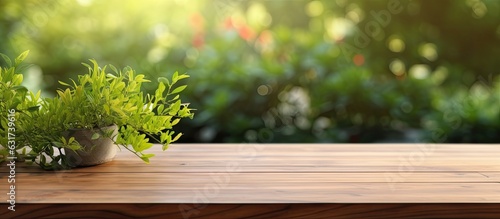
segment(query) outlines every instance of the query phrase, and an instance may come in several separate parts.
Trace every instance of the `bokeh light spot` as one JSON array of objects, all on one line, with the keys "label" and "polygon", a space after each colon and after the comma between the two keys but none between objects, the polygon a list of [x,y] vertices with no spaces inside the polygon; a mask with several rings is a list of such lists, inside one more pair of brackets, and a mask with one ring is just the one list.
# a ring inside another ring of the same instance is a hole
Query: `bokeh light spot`
[{"label": "bokeh light spot", "polygon": [[392,52],[396,52],[398,53],[404,51],[405,47],[405,42],[398,36],[391,36],[388,41],[388,47]]},{"label": "bokeh light spot", "polygon": [[262,96],[265,96],[270,94],[271,93],[271,89],[269,85],[260,85],[257,89],[257,93]]},{"label": "bokeh light spot", "polygon": [[365,60],[364,56],[360,54],[358,54],[353,57],[353,61],[355,65],[360,66],[364,64]]},{"label": "bokeh light spot", "polygon": [[487,8],[485,4],[481,1],[476,1],[472,6],[473,13],[473,17],[478,19],[483,17],[485,16],[487,12]]},{"label": "bokeh light spot", "polygon": [[419,48],[419,54],[423,57],[430,61],[435,61],[438,57],[437,48],[436,50],[436,45],[432,43],[424,43],[426,44],[422,44]]},{"label": "bokeh light spot", "polygon": [[357,4],[352,3],[346,8],[347,12],[345,16],[348,20],[349,19],[355,23],[357,23],[361,22],[364,18],[365,17],[364,12]]},{"label": "bokeh light spot", "polygon": [[400,59],[396,59],[390,63],[389,67],[392,73],[397,76],[401,76],[404,75],[406,70],[404,62],[403,63]]},{"label": "bokeh light spot", "polygon": [[360,16],[357,12],[353,11],[351,11],[346,14],[346,18],[350,19],[351,20],[355,23],[359,23],[361,21],[361,17]]},{"label": "bokeh light spot", "polygon": [[430,68],[428,65],[422,64],[418,64],[412,66],[409,71],[410,76],[411,76],[416,79],[425,79],[429,76],[430,72]]},{"label": "bokeh light spot", "polygon": [[168,53],[163,48],[157,47],[152,49],[148,51],[147,57],[148,61],[152,63],[157,63],[161,61],[165,56]]},{"label": "bokeh light spot", "polygon": [[338,18],[334,19],[330,22],[325,22],[327,31],[329,36],[336,41],[340,41],[344,39],[351,31],[354,25],[353,22],[347,19],[343,18]]},{"label": "bokeh light spot", "polygon": [[311,126],[311,122],[307,118],[303,116],[301,116],[297,117],[294,121],[295,125],[299,128],[303,130],[306,130],[310,128]]},{"label": "bokeh light spot", "polygon": [[313,17],[319,16],[323,13],[324,9],[323,4],[321,1],[315,0],[317,1],[311,1],[311,2],[307,4],[306,8],[306,12],[308,16]]},{"label": "bokeh light spot", "polygon": [[321,129],[325,129],[331,126],[332,123],[330,119],[326,117],[320,117],[314,122],[313,126],[315,130]]},{"label": "bokeh light spot", "polygon": [[443,66],[440,66],[436,68],[436,69],[433,73],[431,77],[431,81],[432,80],[434,84],[439,85],[443,83],[446,79],[448,77],[448,73],[449,73],[447,68]]},{"label": "bokeh light spot", "polygon": [[250,26],[261,28],[262,27],[267,27],[271,24],[272,20],[272,19],[271,15],[267,12],[267,10],[265,6],[259,3],[254,3],[248,8],[247,13],[247,21]]}]

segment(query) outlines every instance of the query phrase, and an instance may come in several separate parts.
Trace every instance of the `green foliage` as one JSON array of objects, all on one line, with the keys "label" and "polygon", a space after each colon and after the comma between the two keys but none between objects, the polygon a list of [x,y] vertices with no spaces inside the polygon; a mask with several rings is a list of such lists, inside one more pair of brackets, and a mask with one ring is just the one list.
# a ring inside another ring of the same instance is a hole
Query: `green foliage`
[{"label": "green foliage", "polygon": [[[443,92],[437,93],[433,99],[434,113],[430,114],[424,118],[423,126],[428,132],[427,138],[429,141],[442,142],[479,143],[496,143],[500,142],[500,137],[497,132],[500,128],[500,81],[497,80],[491,87],[481,82],[476,82],[470,89],[464,88],[455,90],[452,94],[447,94]],[[440,132],[440,136],[435,134]]]},{"label": "green foliage", "polygon": [[[142,74],[138,74],[128,66],[119,72],[114,66],[109,66],[113,72],[107,72],[107,65],[101,68],[95,60],[90,60],[90,64],[83,63],[88,69],[88,74],[79,75],[77,80],[69,83],[59,82],[68,88],[58,90],[55,98],[40,98],[40,92],[35,94],[20,86],[22,75],[15,73],[15,67],[3,69],[1,75],[2,109],[16,109],[17,121],[16,139],[18,148],[25,146],[31,149],[26,156],[30,160],[45,169],[66,169],[71,167],[62,151],[67,150],[80,150],[82,146],[72,137],[67,139],[64,134],[69,129],[98,129],[115,124],[119,127],[119,133],[115,143],[124,147],[146,162],[154,155],[142,153],[153,146],[152,142],[157,142],[163,144],[163,150],[167,148],[169,144],[178,140],[182,133],[177,134],[171,129],[183,118],[193,118],[193,114],[187,103],[182,103],[179,94],[187,85],[176,86],[179,81],[190,76],[183,74],[174,73],[170,80],[162,79],[157,88],[154,95],[144,95],[141,89],[143,84],[151,82]],[[7,126],[2,122],[2,135],[1,144],[6,145],[5,132]],[[111,133],[102,135],[94,134],[93,139],[103,137],[114,138]],[[15,61],[16,66],[26,57],[27,53],[23,53]],[[7,116],[6,112],[2,111],[3,116]],[[6,121],[2,116],[2,121]]]},{"label": "green foliage", "polygon": [[[23,142],[16,141],[18,130],[23,128],[17,120],[27,115],[25,114],[38,109],[36,101],[39,97],[40,93],[34,94],[25,87],[21,85],[24,76],[18,72],[21,62],[25,59],[29,52],[30,51],[25,51],[15,59],[14,64],[8,56],[4,54],[0,54],[7,64],[7,67],[0,66],[0,162],[6,160],[10,151],[7,146],[8,145],[9,137],[13,137],[12,141],[15,143],[15,148],[16,152],[24,147]],[[10,154],[11,158],[16,155]]]},{"label": "green foliage", "polygon": [[[479,142],[498,142],[493,132],[500,122],[490,110],[500,107],[492,92],[486,93],[487,98],[480,104],[468,90],[481,78],[486,79],[487,90],[496,90],[492,83],[498,76],[496,57],[500,56],[498,21],[500,17],[500,1],[440,1],[408,0],[394,1],[404,8],[400,13],[391,13],[386,24],[377,14],[389,10],[388,1],[264,1],[260,0],[244,1],[191,2],[175,1],[92,1],[89,5],[79,1],[46,2],[5,0],[0,5],[6,14],[0,18],[0,35],[7,40],[0,44],[0,50],[14,53],[31,48],[30,57],[43,74],[38,81],[45,94],[59,95],[55,90],[60,87],[58,78],[75,78],[74,74],[80,67],[79,60],[89,57],[118,66],[129,65],[141,72],[147,72],[149,78],[158,78],[165,93],[173,79],[164,75],[164,66],[184,72],[190,72],[190,82],[196,86],[172,88],[171,93],[183,91],[183,98],[195,108],[202,109],[195,120],[181,120],[176,128],[185,134],[180,141],[193,142],[377,142],[395,133],[415,129],[430,133],[440,130],[446,131],[446,142],[474,141]],[[452,109],[461,109],[459,126],[449,126],[444,118]],[[110,106],[101,109],[106,113],[117,115],[127,114],[127,110]],[[158,96],[154,87],[142,86],[146,99]],[[82,115],[78,122],[92,126],[90,117]],[[264,140],[254,136],[262,131],[272,136]],[[170,134],[154,135],[164,140],[169,139]],[[158,106],[157,112],[168,111],[166,106]],[[115,88],[120,89],[126,84],[116,84]],[[297,94],[306,101],[296,101]],[[165,14],[167,8],[177,9]],[[435,141],[430,137],[421,141]],[[61,95],[66,96],[65,90],[60,90]],[[66,81],[67,85],[75,86],[72,82]],[[107,71],[116,69],[109,65]],[[490,100],[488,107],[481,107]],[[460,101],[461,97],[472,101]],[[487,115],[489,119],[478,119]],[[110,123],[100,119],[99,123]],[[147,127],[156,125],[152,121]]]},{"label": "green foliage", "polygon": [[66,139],[63,135],[67,130],[63,124],[68,118],[66,113],[61,102],[55,99],[48,98],[44,99],[40,98],[40,92],[35,96],[31,96],[31,102],[26,104],[39,106],[38,110],[23,112],[24,116],[20,116],[18,120],[19,128],[17,141],[21,141],[23,145],[31,149],[26,158],[44,168],[53,170],[70,168],[64,155],[62,150],[78,150],[82,148],[77,141],[73,138]]}]

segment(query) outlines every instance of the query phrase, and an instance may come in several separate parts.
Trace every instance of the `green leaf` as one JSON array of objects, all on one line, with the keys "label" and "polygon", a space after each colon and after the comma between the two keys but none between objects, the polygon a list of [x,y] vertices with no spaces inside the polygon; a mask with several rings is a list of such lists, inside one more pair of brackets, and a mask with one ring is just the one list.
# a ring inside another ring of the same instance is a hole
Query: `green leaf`
[{"label": "green leaf", "polygon": [[77,86],[76,82],[72,79],[70,80],[73,82],[75,89]]},{"label": "green leaf", "polygon": [[28,50],[24,52],[19,55],[15,60],[15,66],[19,65],[22,61],[24,61],[27,56],[28,56],[29,52],[29,50]]},{"label": "green leaf", "polygon": [[180,95],[176,95],[175,97],[170,100],[172,101],[176,100],[180,98]]},{"label": "green leaf", "polygon": [[12,66],[12,61],[11,60],[7,55],[0,53],[0,57],[1,55],[2,57],[5,61],[9,67]]},{"label": "green leaf", "polygon": [[18,92],[28,92],[28,89],[26,87],[22,86],[13,86],[12,89]]},{"label": "green leaf", "polygon": [[183,75],[179,75],[177,78],[177,80],[186,79],[184,78],[189,78],[190,76],[186,74],[181,74]]},{"label": "green leaf", "polygon": [[100,134],[98,133],[94,133],[91,138],[93,140],[95,140],[99,138],[100,136]]},{"label": "green leaf", "polygon": [[164,109],[164,105],[159,105],[157,109],[158,114],[161,115],[162,114]]},{"label": "green leaf", "polygon": [[148,157],[141,156],[140,158],[146,163],[149,164],[150,162]]},{"label": "green leaf", "polygon": [[141,74],[140,74],[136,75],[136,76],[134,80],[138,82],[151,82],[148,80],[143,78],[145,78],[145,75]]},{"label": "green leaf", "polygon": [[160,83],[166,84],[170,86],[170,83],[168,79],[164,77],[159,77],[158,80],[159,84]]},{"label": "green leaf", "polygon": [[58,142],[52,142],[52,144],[56,146],[58,148],[63,148],[65,146],[64,143]]},{"label": "green leaf", "polygon": [[155,156],[155,154],[142,154],[142,157],[151,158]]},{"label": "green leaf", "polygon": [[62,85],[67,86],[72,86],[64,82],[60,81],[57,81]]},{"label": "green leaf", "polygon": [[6,131],[8,126],[6,120],[2,119],[1,121],[0,119],[0,127],[4,128]]},{"label": "green leaf", "polygon": [[109,78],[117,79],[115,78],[118,78],[114,75],[110,73],[109,72],[106,76]]},{"label": "green leaf", "polygon": [[182,109],[178,112],[178,116],[183,117],[188,117],[192,118],[194,114],[190,112],[191,109],[187,107],[189,106],[185,105],[184,105]]},{"label": "green leaf", "polygon": [[89,64],[85,63],[80,63],[89,69],[93,69],[92,68]]},{"label": "green leaf", "polygon": [[68,145],[67,148],[68,148],[74,151],[82,149],[82,147],[79,143],[75,142],[73,143]]},{"label": "green leaf", "polygon": [[53,154],[54,156],[54,147],[50,146],[48,147],[49,153],[48,155],[52,156]]},{"label": "green leaf", "polygon": [[188,85],[184,85],[180,86],[174,89],[170,94],[174,94],[182,92],[187,86]]},{"label": "green leaf", "polygon": [[106,113],[109,114],[110,114],[110,107],[107,105],[103,105],[103,107]]},{"label": "green leaf", "polygon": [[[60,138],[63,145],[66,145],[67,143],[66,139],[63,137]],[[59,142],[54,142],[54,144],[61,143]]]},{"label": "green leaf", "polygon": [[134,71],[131,69],[130,68],[127,72],[128,74],[128,78],[129,80],[133,80],[134,78]]},{"label": "green leaf", "polygon": [[163,99],[163,93],[166,88],[164,84],[165,83],[160,83],[156,91],[155,92],[155,96],[156,102],[155,102],[156,104],[159,100]]},{"label": "green leaf", "polygon": [[110,64],[109,66],[113,72],[115,72],[117,75],[119,72],[116,67]]},{"label": "green leaf", "polygon": [[177,141],[183,134],[182,133],[178,133],[173,139],[172,142]]},{"label": "green leaf", "polygon": [[178,100],[172,105],[171,106],[171,107],[169,111],[169,115],[175,116],[178,112],[180,110],[181,102],[182,101]]},{"label": "green leaf", "polygon": [[172,77],[172,85],[176,83],[178,80],[178,72],[175,72]]},{"label": "green leaf", "polygon": [[71,143],[76,142],[75,138],[74,137],[70,137],[67,142],[66,144],[73,144]]},{"label": "green leaf", "polygon": [[162,133],[161,133],[160,137],[160,141],[163,142],[165,142],[170,135],[169,136],[169,131],[167,131]]},{"label": "green leaf", "polygon": [[164,151],[168,149],[169,145],[169,143],[165,143],[164,145],[163,143],[162,150]]},{"label": "green leaf", "polygon": [[171,123],[171,126],[174,126],[180,122],[180,118],[178,118],[174,119]]}]

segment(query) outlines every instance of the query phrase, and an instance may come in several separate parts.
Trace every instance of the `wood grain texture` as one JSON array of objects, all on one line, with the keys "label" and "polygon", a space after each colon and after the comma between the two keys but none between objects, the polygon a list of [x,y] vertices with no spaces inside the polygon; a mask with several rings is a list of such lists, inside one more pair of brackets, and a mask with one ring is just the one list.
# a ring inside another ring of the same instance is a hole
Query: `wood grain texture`
[{"label": "wood grain texture", "polygon": [[4,219],[17,218],[62,219],[107,218],[111,219],[124,218],[174,219],[179,218],[185,219],[189,218],[196,219],[226,219],[243,218],[266,219],[301,219],[305,218],[322,219],[329,219],[333,218],[340,219],[366,218],[375,219],[414,219],[431,218],[435,219],[464,218],[498,219],[500,214],[500,204],[406,204],[402,203],[392,204],[338,204],[331,203],[327,204],[217,204],[203,205],[181,204],[28,204],[20,205],[16,213],[6,212],[6,204],[0,204],[0,215]]},{"label": "wood grain texture", "polygon": [[[101,212],[104,218],[126,217],[171,218],[183,217],[188,218],[330,218],[335,215],[341,218],[363,218],[369,215],[378,215],[382,218],[418,218],[430,216],[437,218],[454,218],[453,216],[476,216],[480,213],[482,218],[500,218],[500,145],[490,144],[475,145],[457,144],[237,144],[175,144],[163,153],[158,145],[150,151],[157,154],[148,165],[123,149],[114,161],[98,166],[61,171],[47,172],[36,166],[30,166],[20,163],[16,164],[16,213],[26,218],[70,218],[74,215],[81,218],[91,217],[92,212]],[[0,191],[8,189],[6,164],[1,165]],[[4,205],[0,211],[0,218],[13,216]],[[198,213],[189,217],[182,210]],[[48,214],[42,207],[51,209]]]}]

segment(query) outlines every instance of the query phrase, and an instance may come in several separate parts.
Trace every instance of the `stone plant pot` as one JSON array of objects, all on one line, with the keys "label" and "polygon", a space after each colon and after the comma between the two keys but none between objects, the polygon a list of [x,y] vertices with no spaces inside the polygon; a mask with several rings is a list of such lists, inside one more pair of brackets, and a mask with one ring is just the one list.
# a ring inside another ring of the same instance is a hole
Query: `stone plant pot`
[{"label": "stone plant pot", "polygon": [[[68,159],[69,164],[74,167],[81,167],[98,165],[104,163],[108,162],[113,160],[117,152],[117,145],[115,145],[113,141],[116,141],[116,137],[118,133],[118,128],[115,124],[111,126],[99,128],[102,130],[96,129],[92,130],[86,129],[74,129],[68,130],[68,133],[66,137],[74,137],[76,141],[78,141],[82,147],[82,150],[73,151],[69,149],[65,149],[65,153]],[[112,130],[113,131],[111,136],[113,140],[108,137],[104,137],[102,132],[108,132]],[[92,137],[96,132],[100,134],[100,137],[96,139],[92,139]]]}]

